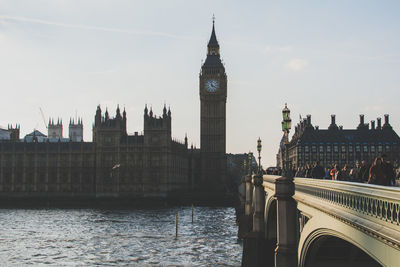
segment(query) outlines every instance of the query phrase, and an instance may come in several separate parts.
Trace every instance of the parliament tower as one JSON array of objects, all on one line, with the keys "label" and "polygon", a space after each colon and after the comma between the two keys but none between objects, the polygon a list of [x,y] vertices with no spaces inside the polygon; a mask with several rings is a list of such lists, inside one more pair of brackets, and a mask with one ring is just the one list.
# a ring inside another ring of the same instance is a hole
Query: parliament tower
[{"label": "parliament tower", "polygon": [[210,184],[214,190],[220,191],[224,186],[226,171],[226,110],[227,88],[227,78],[224,66],[221,61],[220,54],[220,48],[215,33],[214,19],[211,36],[208,45],[208,50],[206,59],[201,68],[199,88],[201,107],[200,113],[201,119],[201,135],[200,140],[201,144],[201,184],[210,188]]}]

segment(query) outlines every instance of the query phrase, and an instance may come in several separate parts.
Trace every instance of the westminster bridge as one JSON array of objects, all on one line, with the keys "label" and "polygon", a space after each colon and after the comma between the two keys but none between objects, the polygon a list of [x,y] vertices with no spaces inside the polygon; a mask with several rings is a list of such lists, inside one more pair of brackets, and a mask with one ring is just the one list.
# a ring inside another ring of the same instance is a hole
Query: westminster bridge
[{"label": "westminster bridge", "polygon": [[272,175],[246,175],[242,181],[245,188],[245,198],[242,202],[244,213],[240,220],[239,235],[244,238],[242,266],[275,266],[280,267],[307,266],[349,266],[353,267],[364,266],[400,266],[400,189],[395,187],[387,187],[367,184],[338,181],[322,180],[306,178],[289,178]]}]

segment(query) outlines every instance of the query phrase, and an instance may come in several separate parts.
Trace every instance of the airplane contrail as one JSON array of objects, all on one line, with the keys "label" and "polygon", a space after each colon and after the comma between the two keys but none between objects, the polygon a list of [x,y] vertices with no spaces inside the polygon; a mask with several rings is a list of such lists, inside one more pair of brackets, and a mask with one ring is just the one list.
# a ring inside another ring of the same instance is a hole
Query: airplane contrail
[{"label": "airplane contrail", "polygon": [[146,31],[130,30],[117,28],[103,27],[94,26],[78,24],[74,24],[62,23],[51,21],[33,18],[24,17],[18,16],[14,16],[0,15],[0,20],[18,22],[33,23],[45,25],[55,26],[67,28],[73,28],[85,30],[101,31],[108,32],[121,33],[135,35],[157,36],[170,38],[175,39],[188,39],[193,40],[194,38],[183,36],[162,32]]}]

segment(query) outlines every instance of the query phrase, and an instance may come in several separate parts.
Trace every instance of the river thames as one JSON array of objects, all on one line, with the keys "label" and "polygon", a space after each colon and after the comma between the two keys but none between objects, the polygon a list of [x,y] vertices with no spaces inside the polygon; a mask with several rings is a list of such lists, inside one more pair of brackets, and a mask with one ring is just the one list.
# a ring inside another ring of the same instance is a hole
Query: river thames
[{"label": "river thames", "polygon": [[[95,209],[0,209],[1,232],[0,237],[0,266],[38,265],[57,266],[127,265],[132,266],[239,266],[241,262],[242,250],[242,245],[237,238],[237,226],[235,222],[235,210],[231,208],[194,207],[194,220],[192,224],[192,207],[170,207],[159,209],[105,210]],[[178,238],[175,238],[175,215],[177,211],[179,219]]]}]

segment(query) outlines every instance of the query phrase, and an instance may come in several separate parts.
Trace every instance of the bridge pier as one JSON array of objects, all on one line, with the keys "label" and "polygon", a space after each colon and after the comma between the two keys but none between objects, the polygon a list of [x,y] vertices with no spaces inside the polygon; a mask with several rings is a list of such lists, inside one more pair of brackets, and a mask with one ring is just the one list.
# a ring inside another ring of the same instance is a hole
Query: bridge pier
[{"label": "bridge pier", "polygon": [[[254,190],[253,191],[254,208],[253,217],[253,224],[252,231],[247,234],[244,239],[243,248],[242,266],[253,266],[255,267],[268,266],[268,258],[271,258],[273,251],[273,246],[267,242],[265,238],[264,227],[264,210],[265,196],[264,189],[262,185],[263,181],[262,175],[258,175],[253,177]],[[247,206],[248,209],[249,205],[246,201],[246,208]],[[247,189],[246,191],[246,199],[247,201]],[[268,253],[269,250],[272,253]]]},{"label": "bridge pier", "polygon": [[280,177],[275,180],[275,196],[277,199],[277,245],[275,251],[275,266],[280,267],[289,267],[298,266],[297,249],[297,206],[296,202],[293,198],[295,186],[292,178]]},{"label": "bridge pier", "polygon": [[239,232],[238,234],[239,238],[243,238],[250,232],[251,232],[253,226],[252,221],[253,221],[252,210],[252,201],[253,189],[252,178],[250,174],[244,176],[245,188],[245,198],[244,209],[244,213],[239,220]]},{"label": "bridge pier", "polygon": [[254,191],[253,189],[254,195],[254,199],[255,203],[254,203],[253,224],[253,232],[262,233],[264,233],[264,209],[265,197],[264,188],[262,187],[263,179],[262,175],[258,175],[253,177]]}]

